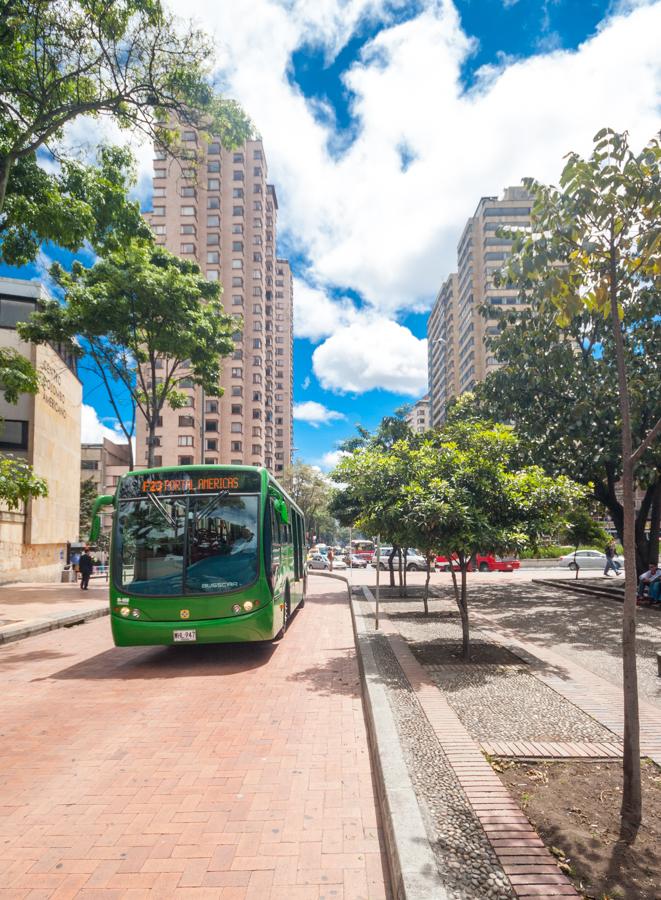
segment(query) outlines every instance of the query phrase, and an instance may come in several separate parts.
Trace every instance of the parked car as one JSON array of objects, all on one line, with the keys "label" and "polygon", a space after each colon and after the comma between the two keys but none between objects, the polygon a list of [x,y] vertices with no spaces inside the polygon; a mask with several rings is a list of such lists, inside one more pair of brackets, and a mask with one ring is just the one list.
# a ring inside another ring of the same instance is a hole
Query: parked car
[{"label": "parked car", "polygon": [[309,569],[324,570],[330,569],[330,564],[326,556],[318,552],[309,555],[307,564]]},{"label": "parked car", "polygon": [[[408,548],[406,559],[406,567],[407,571],[421,571],[426,570],[426,559],[417,550]],[[380,556],[378,564],[381,569],[385,570],[389,568],[389,559],[392,552],[392,547],[380,547]],[[399,559],[397,554],[393,560],[393,566],[396,570],[399,565]],[[377,555],[372,556],[372,566],[377,567]],[[404,551],[402,551],[402,563],[404,560]]]},{"label": "parked car", "polygon": [[[490,554],[477,554],[475,564],[469,566],[468,571],[474,571],[487,572],[498,571],[511,572],[520,567],[520,561],[513,558],[506,558]],[[436,559],[436,567],[439,571],[450,572],[450,562],[447,557],[439,556]],[[453,557],[453,569],[458,572],[460,568],[456,557]]]},{"label": "parked car", "polygon": [[[574,570],[577,568],[596,569],[604,570],[606,563],[606,555],[600,551],[592,550],[579,550],[561,557],[558,561],[559,565]],[[614,556],[615,561],[623,567],[624,561],[621,556]]]},{"label": "parked car", "polygon": [[344,556],[344,560],[347,565],[352,568],[366,568],[368,564],[368,560],[355,554],[349,554]]}]

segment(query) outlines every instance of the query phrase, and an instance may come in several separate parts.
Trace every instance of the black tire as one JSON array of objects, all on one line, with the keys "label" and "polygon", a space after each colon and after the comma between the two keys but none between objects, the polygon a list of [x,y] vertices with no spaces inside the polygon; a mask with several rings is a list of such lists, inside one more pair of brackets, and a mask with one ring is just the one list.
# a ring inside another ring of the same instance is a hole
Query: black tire
[{"label": "black tire", "polygon": [[419,567],[416,564],[412,563],[407,566],[407,571],[414,572],[415,572],[419,571]]},{"label": "black tire", "polygon": [[485,562],[483,562],[479,564],[479,570],[480,572],[484,572],[489,571],[489,565]]},{"label": "black tire", "polygon": [[576,571],[578,567],[578,566],[575,562],[571,562],[568,564],[568,568],[573,571]]},{"label": "black tire", "polygon": [[285,592],[285,596],[283,608],[283,623],[281,628],[274,638],[274,640],[278,641],[283,639],[289,626],[291,614],[291,605],[289,591],[289,586],[287,585]]}]

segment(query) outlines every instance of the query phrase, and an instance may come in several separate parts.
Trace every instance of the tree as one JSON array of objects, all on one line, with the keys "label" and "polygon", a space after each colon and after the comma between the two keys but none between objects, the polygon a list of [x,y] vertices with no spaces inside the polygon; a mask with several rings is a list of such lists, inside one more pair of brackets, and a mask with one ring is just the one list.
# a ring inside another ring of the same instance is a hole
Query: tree
[{"label": "tree", "polygon": [[0,458],[0,500],[10,511],[16,509],[23,503],[35,498],[48,496],[48,490],[46,480],[35,475],[32,468],[24,460],[3,454]]},{"label": "tree", "polygon": [[185,407],[188,399],[180,388],[199,384],[209,396],[220,396],[220,359],[234,351],[233,334],[241,327],[241,321],[223,312],[219,283],[206,281],[196,263],[178,258],[149,242],[133,241],[112,252],[89,269],[76,262],[70,274],[57,265],[51,269],[52,275],[65,290],[65,303],[50,301],[26,323],[19,323],[18,330],[24,339],[37,343],[76,339],[103,381],[121,427],[130,443],[130,433],[121,415],[112,381],[119,383],[146,422],[148,439],[148,465],[153,467],[156,442],[155,433],[159,416],[166,403],[172,410]]},{"label": "tree", "polygon": [[[623,541],[623,507],[619,489],[621,469],[620,421],[617,406],[617,375],[613,334],[607,320],[585,309],[560,325],[554,305],[534,290],[526,294],[530,308],[501,316],[501,332],[490,341],[490,350],[502,365],[475,388],[474,411],[515,424],[525,462],[539,464],[550,474],[565,474],[588,487],[593,498],[607,509]],[[630,349],[626,355],[628,381],[630,385],[632,426],[636,443],[642,440],[650,424],[661,415],[661,369],[658,351],[661,340],[661,323],[651,301],[645,310],[628,305],[621,311]],[[639,573],[657,558],[661,517],[661,449],[652,447],[636,462],[635,477],[642,496],[636,515],[636,566]],[[489,315],[492,319],[496,311],[490,308]]]},{"label": "tree", "polygon": [[92,518],[92,510],[96,499],[98,495],[96,483],[93,478],[81,479],[80,507],[79,526],[79,533],[81,537],[86,536],[90,529]]},{"label": "tree", "polygon": [[435,549],[458,563],[461,582],[458,586],[454,570],[451,566],[455,596],[462,622],[462,646],[465,659],[470,657],[470,635],[468,605],[467,572],[477,552],[506,552],[533,544],[555,527],[566,509],[574,505],[584,495],[584,489],[564,476],[550,478],[538,467],[517,468],[518,442],[512,428],[486,421],[448,424],[435,436],[433,432],[409,454],[410,481],[405,490],[399,513],[403,519],[420,537],[419,542],[430,550]]},{"label": "tree", "polygon": [[291,465],[286,468],[280,480],[283,486],[301,509],[305,518],[307,532],[318,537],[331,526],[332,531],[333,520],[329,510],[329,505],[331,493],[331,486],[327,478],[316,468],[306,464],[299,460],[295,460]]},{"label": "tree", "polygon": [[[622,836],[629,840],[635,838],[642,816],[636,650],[636,534],[635,481],[637,464],[659,465],[651,449],[661,434],[660,408],[651,406],[654,415],[637,424],[636,411],[640,405],[638,380],[630,375],[651,364],[658,392],[660,359],[658,337],[661,289],[661,144],[656,137],[637,155],[630,149],[627,136],[605,128],[595,136],[595,145],[589,160],[571,152],[563,170],[559,188],[545,186],[530,180],[525,185],[534,196],[530,233],[518,236],[507,275],[526,296],[534,296],[556,310],[558,326],[565,327],[578,315],[605,321],[610,329],[619,409],[620,454],[617,462],[622,490],[622,532],[625,561],[625,598],[623,606],[624,769],[622,809]],[[648,360],[641,339],[649,329],[656,329],[657,338]],[[658,556],[658,544],[652,550]]]},{"label": "tree", "polygon": [[241,144],[251,135],[251,124],[236,102],[219,97],[213,87],[210,75],[213,64],[213,44],[202,32],[191,26],[183,28],[165,11],[160,0],[115,0],[106,3],[95,0],[4,0],[0,8],[0,214],[10,197],[21,196],[20,179],[36,177],[36,152],[41,148],[56,149],[66,124],[81,116],[111,115],[120,126],[141,132],[160,145],[171,149],[176,144],[177,132],[171,126],[174,121],[198,127],[218,137],[228,149]]},{"label": "tree", "polygon": [[0,348],[0,390],[8,403],[15,404],[22,393],[36,394],[39,388],[38,373],[27,359],[11,348]]}]

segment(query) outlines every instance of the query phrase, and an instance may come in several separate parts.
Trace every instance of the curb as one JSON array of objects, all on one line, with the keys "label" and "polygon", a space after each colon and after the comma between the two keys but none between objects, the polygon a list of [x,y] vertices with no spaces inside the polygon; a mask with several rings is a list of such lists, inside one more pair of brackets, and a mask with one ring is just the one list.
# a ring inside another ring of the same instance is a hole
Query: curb
[{"label": "curb", "polygon": [[32,636],[63,628],[71,627],[109,615],[109,606],[99,608],[95,607],[89,607],[74,611],[56,613],[38,618],[1,627],[0,632],[0,645],[20,640]]},{"label": "curb", "polygon": [[602,589],[579,584],[575,586],[574,582],[561,580],[541,579],[532,579],[532,583],[537,584],[542,584],[546,586],[557,587],[567,591],[615,600],[622,603],[625,595],[604,588]]},{"label": "curb", "polygon": [[382,820],[385,847],[394,900],[447,900],[448,894],[440,877],[402,751],[394,719],[385,688],[381,681],[372,650],[372,642],[379,635],[368,633],[366,624],[354,598],[350,595],[350,602],[356,650],[359,666],[364,711],[378,803]]}]

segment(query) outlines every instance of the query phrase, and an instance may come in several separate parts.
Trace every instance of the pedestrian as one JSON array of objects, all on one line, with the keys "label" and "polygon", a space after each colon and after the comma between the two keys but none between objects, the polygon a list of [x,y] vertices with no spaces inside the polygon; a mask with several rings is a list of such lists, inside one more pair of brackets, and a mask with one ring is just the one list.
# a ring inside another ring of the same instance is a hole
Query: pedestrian
[{"label": "pedestrian", "polygon": [[608,576],[611,568],[615,571],[616,576],[620,574],[620,567],[619,563],[615,558],[617,552],[616,545],[613,539],[611,539],[605,550],[606,561],[603,575]]},{"label": "pedestrian", "polygon": [[647,571],[640,576],[638,584],[637,600],[640,601],[644,598],[645,587],[647,586],[649,590],[649,600],[659,602],[661,599],[661,572],[658,567],[658,563],[650,563]]},{"label": "pedestrian", "polygon": [[89,582],[93,569],[93,562],[92,558],[89,554],[87,546],[85,547],[79,561],[79,568],[81,576],[81,590],[87,590]]},{"label": "pedestrian", "polygon": [[331,572],[333,571],[333,567],[334,555],[332,548],[329,548],[327,555],[327,557],[329,564],[329,571]]}]

